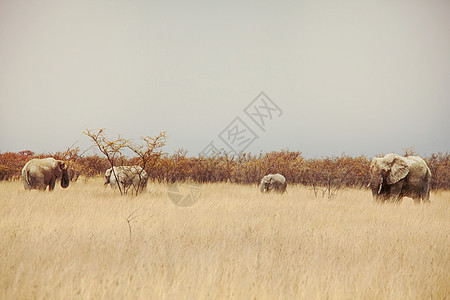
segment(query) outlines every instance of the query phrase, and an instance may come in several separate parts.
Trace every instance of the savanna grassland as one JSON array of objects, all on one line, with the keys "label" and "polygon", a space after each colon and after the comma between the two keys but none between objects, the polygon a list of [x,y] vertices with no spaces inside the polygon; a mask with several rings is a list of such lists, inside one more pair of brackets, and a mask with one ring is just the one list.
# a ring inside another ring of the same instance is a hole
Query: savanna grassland
[{"label": "savanna grassland", "polygon": [[222,298],[259,299],[446,299],[450,294],[450,192],[432,192],[430,205],[416,205],[406,197],[402,204],[375,205],[368,190],[343,189],[332,199],[317,197],[305,186],[288,186],[288,195],[261,195],[255,185],[212,183],[202,185],[202,194],[198,202],[189,207],[177,207],[167,198],[167,185],[149,183],[147,191],[137,197],[123,196],[103,185],[101,179],[74,182],[66,190],[56,187],[54,192],[25,191],[20,181],[0,181],[0,299],[217,299]]}]

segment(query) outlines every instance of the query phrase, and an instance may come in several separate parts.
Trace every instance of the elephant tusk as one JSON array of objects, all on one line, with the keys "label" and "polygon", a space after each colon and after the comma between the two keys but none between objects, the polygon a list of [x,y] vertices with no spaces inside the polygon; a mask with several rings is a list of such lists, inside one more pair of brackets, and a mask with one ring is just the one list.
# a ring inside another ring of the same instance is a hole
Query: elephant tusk
[{"label": "elephant tusk", "polygon": [[382,188],[382,184],[379,185],[378,194],[380,194]]},{"label": "elephant tusk", "polygon": [[371,184],[372,183],[368,183],[367,188],[369,188]]}]

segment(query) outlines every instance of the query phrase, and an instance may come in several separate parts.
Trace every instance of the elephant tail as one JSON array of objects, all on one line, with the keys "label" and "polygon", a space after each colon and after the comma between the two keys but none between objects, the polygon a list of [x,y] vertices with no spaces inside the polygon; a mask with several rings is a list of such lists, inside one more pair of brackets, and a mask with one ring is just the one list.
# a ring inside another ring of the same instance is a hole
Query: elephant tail
[{"label": "elephant tail", "polygon": [[32,188],[32,185],[30,177],[30,171],[28,170],[24,170],[22,173],[22,178],[25,189],[29,190],[30,189]]}]

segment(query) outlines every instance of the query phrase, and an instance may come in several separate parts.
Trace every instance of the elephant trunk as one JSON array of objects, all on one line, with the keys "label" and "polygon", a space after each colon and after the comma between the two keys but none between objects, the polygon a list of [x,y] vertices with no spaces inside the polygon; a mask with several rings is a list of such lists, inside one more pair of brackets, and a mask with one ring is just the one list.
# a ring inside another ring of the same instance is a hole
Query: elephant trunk
[{"label": "elephant trunk", "polygon": [[379,195],[381,193],[383,185],[383,178],[382,174],[378,173],[374,174],[372,174],[368,187],[369,187],[369,185],[372,190],[372,194],[375,196]]},{"label": "elephant trunk", "polygon": [[62,172],[61,183],[61,187],[63,188],[67,188],[69,186],[69,182],[70,182],[68,173],[67,169],[64,169]]},{"label": "elephant trunk", "polygon": [[260,186],[260,191],[261,193],[265,192],[265,184],[261,183]]},{"label": "elephant trunk", "polygon": [[268,192],[270,192],[271,188],[272,188],[271,183],[267,182],[263,182],[262,184],[261,182],[260,189],[261,193]]}]

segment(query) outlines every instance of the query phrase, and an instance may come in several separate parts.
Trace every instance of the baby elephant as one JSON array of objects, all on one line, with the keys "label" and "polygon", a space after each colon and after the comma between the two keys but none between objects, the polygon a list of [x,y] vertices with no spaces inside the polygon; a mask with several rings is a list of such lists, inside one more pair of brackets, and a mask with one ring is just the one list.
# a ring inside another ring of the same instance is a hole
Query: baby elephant
[{"label": "baby elephant", "polygon": [[261,193],[273,191],[283,194],[285,191],[286,193],[287,184],[286,180],[284,176],[280,174],[270,174],[263,177],[260,184],[260,189]]}]

